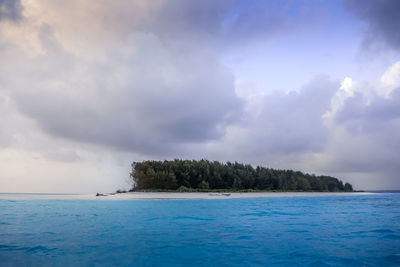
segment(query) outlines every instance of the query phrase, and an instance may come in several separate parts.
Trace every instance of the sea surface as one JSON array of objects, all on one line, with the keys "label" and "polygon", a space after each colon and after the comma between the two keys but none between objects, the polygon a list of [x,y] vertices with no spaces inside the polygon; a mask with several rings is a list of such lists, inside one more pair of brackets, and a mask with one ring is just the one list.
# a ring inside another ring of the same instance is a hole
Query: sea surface
[{"label": "sea surface", "polygon": [[374,195],[275,198],[194,200],[106,200],[0,199],[0,266],[267,266],[271,265],[288,266],[400,266],[400,193],[379,193]]}]

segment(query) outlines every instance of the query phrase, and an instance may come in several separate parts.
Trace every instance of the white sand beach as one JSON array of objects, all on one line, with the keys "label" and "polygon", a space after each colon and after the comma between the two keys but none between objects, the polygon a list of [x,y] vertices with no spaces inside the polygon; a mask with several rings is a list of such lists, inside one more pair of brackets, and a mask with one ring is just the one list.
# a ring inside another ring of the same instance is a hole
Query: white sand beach
[{"label": "white sand beach", "polygon": [[97,196],[94,194],[3,194],[5,193],[0,194],[0,199],[76,199],[99,200],[123,200],[146,199],[222,199],[245,198],[263,198],[286,197],[312,197],[335,196],[343,196],[366,195],[373,194],[375,193],[363,192],[353,192],[349,193],[341,192],[252,192],[240,193],[234,192],[230,193],[228,192],[224,193],[204,192],[185,193],[173,192],[126,192],[128,193],[110,194],[105,194],[101,196]]},{"label": "white sand beach", "polygon": [[216,199],[249,198],[260,198],[283,197],[304,197],[327,196],[350,195],[371,194],[369,193],[343,193],[321,192],[255,192],[239,193],[235,192],[229,193],[230,192],[222,193],[198,192],[193,193],[165,192],[130,192],[128,193],[110,195],[102,197],[97,197],[100,199]]}]

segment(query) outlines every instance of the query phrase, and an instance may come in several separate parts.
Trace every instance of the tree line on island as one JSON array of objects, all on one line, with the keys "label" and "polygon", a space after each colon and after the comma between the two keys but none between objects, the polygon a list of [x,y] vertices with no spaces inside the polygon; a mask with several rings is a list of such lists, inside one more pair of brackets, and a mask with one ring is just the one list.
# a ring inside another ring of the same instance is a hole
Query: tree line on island
[{"label": "tree line on island", "polygon": [[134,185],[131,191],[138,191],[142,190],[159,191],[177,190],[184,191],[258,191],[318,191],[341,192],[353,192],[352,184],[347,183],[343,184],[343,182],[334,177],[321,175],[307,174],[299,171],[274,169],[257,166],[256,168],[248,164],[234,163],[228,162],[225,164],[217,161],[199,160],[182,160],[176,159],[172,161],[153,161],[133,162],[130,175],[133,180]]}]

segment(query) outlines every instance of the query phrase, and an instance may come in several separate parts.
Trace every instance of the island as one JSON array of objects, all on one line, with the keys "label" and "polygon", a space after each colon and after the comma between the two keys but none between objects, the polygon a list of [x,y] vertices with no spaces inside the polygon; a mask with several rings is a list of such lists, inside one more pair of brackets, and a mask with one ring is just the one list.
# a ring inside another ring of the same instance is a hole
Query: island
[{"label": "island", "polygon": [[201,160],[186,160],[176,159],[174,160],[133,162],[130,176],[133,182],[132,192],[149,191],[208,192],[255,192],[259,191],[296,192],[354,192],[353,188],[351,184],[345,183],[334,177],[322,175],[309,174],[299,171],[275,169],[258,166],[254,168],[252,165],[235,162],[230,162],[222,163],[217,161]]}]

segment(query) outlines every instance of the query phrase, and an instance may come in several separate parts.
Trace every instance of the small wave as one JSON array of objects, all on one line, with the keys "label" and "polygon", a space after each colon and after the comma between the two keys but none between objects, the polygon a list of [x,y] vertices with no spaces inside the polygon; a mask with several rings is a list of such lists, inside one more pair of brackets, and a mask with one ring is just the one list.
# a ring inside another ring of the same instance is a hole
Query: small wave
[{"label": "small wave", "polygon": [[295,216],[299,214],[294,213],[275,211],[270,214],[272,215],[276,215],[291,216]]},{"label": "small wave", "polygon": [[348,233],[351,234],[362,234],[377,233],[386,234],[390,234],[394,233],[394,231],[389,229],[375,229],[371,230],[363,231],[359,231]]},{"label": "small wave", "polygon": [[285,232],[292,233],[306,233],[310,231],[307,230],[289,230]]},{"label": "small wave", "polygon": [[1,245],[0,243],[0,251],[12,251],[19,250],[23,250],[23,248],[17,247],[19,246],[5,245]]},{"label": "small wave", "polygon": [[252,240],[254,239],[250,236],[240,236],[235,239],[237,240]]},{"label": "small wave", "polygon": [[266,216],[270,215],[270,212],[263,211],[259,211],[257,212],[245,213],[241,215],[244,216],[258,216],[256,217]]},{"label": "small wave", "polygon": [[42,246],[34,246],[36,247],[31,247],[26,249],[27,252],[34,253],[42,251],[47,251],[48,249],[46,247]]},{"label": "small wave", "polygon": [[400,239],[400,235],[393,234],[389,234],[384,236],[385,239],[398,240]]},{"label": "small wave", "polygon": [[24,248],[28,253],[34,254],[38,253],[42,253],[46,254],[54,250],[56,250],[56,248],[48,248],[44,246],[40,246],[41,245],[37,246]]},{"label": "small wave", "polygon": [[25,251],[32,254],[39,253],[41,252],[46,253],[52,251],[57,249],[55,248],[49,248],[42,246],[27,247],[23,247],[11,245],[0,245],[0,251]]},{"label": "small wave", "polygon": [[152,217],[154,218],[150,218],[145,221],[156,221],[163,220],[167,220],[170,218],[166,217]]},{"label": "small wave", "polygon": [[389,255],[385,257],[388,262],[396,263],[399,264],[400,262],[400,254],[396,254],[392,255]]},{"label": "small wave", "polygon": [[384,233],[394,233],[394,231],[389,229],[377,229],[373,230],[369,231],[369,232]]},{"label": "small wave", "polygon": [[48,232],[43,232],[43,234],[50,235],[55,235],[55,233],[54,232],[50,232],[46,231]]},{"label": "small wave", "polygon": [[209,218],[202,218],[198,217],[186,216],[176,216],[178,217],[173,217],[174,220],[190,220],[205,221],[212,221],[215,219]]}]

